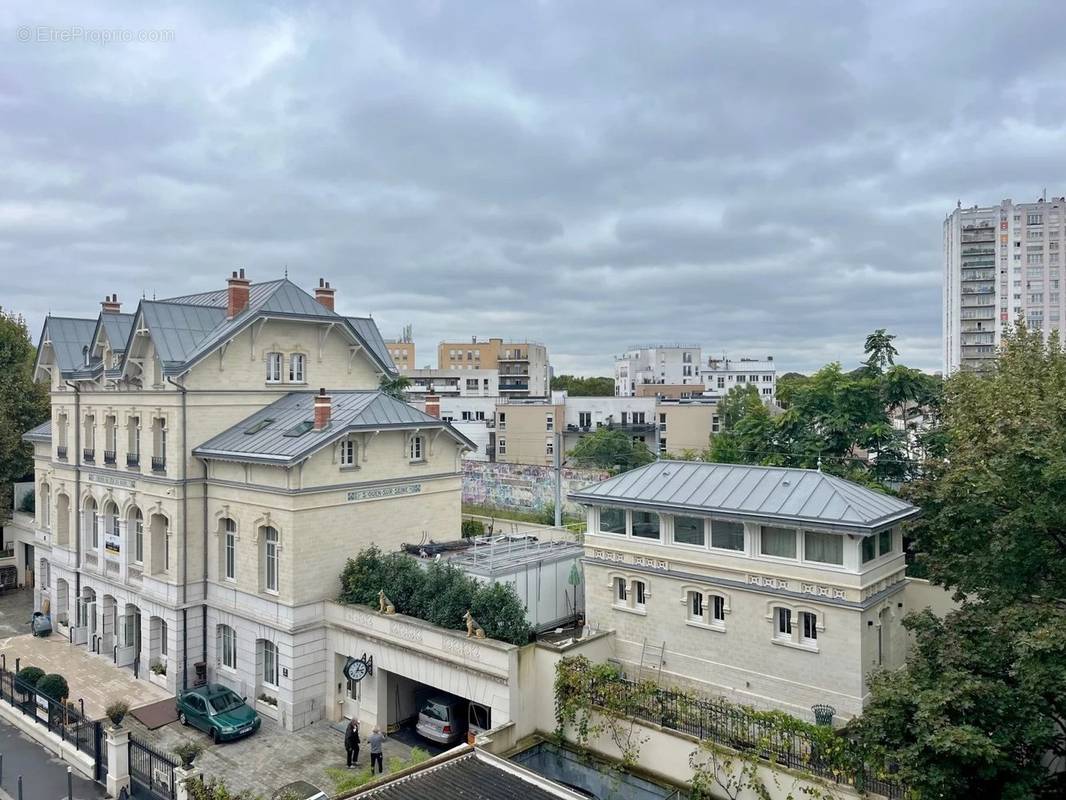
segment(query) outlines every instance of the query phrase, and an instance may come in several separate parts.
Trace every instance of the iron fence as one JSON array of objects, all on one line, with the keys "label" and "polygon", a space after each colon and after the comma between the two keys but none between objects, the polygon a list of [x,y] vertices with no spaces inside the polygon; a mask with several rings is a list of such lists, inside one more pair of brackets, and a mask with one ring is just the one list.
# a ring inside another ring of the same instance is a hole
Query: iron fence
[{"label": "iron fence", "polygon": [[131,735],[129,742],[129,765],[133,796],[160,800],[172,800],[175,796],[175,782],[174,769],[178,764],[170,756]]},{"label": "iron fence", "polygon": [[19,679],[14,673],[0,667],[0,700],[9,704],[35,723],[43,726],[79,751],[91,757],[99,770],[103,751],[100,722],[86,718],[77,705],[57,701],[38,692],[34,686]]},{"label": "iron fence", "polygon": [[708,698],[694,698],[673,690],[659,688],[651,692],[631,680],[617,680],[591,686],[592,703],[659,726],[754,755],[769,762],[815,775],[834,782],[852,784],[858,789],[896,799],[904,796],[904,788],[898,782],[882,777],[868,763],[858,745],[847,741],[844,758],[820,751],[819,742],[805,732],[785,729],[747,709]]}]

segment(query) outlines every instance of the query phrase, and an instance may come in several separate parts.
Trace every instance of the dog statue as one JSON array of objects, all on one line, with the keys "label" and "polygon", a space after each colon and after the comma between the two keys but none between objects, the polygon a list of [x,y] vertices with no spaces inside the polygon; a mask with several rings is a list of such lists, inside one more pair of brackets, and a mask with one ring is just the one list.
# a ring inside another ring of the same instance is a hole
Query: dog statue
[{"label": "dog statue", "polygon": [[378,595],[379,603],[379,613],[388,615],[392,615],[396,613],[395,607],[385,594],[383,590],[381,590]]},{"label": "dog statue", "polygon": [[467,638],[475,638],[482,639],[486,638],[484,629],[479,626],[469,610],[467,610],[463,617],[467,630]]}]

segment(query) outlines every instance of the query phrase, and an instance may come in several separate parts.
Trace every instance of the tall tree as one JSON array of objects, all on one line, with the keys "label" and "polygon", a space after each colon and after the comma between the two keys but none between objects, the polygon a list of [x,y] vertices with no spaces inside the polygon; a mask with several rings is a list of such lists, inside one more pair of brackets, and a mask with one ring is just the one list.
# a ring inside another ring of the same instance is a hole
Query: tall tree
[{"label": "tall tree", "polygon": [[899,354],[891,342],[897,337],[886,333],[886,329],[882,328],[875,331],[867,337],[864,348],[867,359],[865,363],[867,367],[879,373],[884,372],[886,368],[895,363],[895,357]]},{"label": "tall tree", "polygon": [[568,454],[570,462],[577,466],[592,467],[620,471],[625,471],[653,462],[655,457],[645,444],[634,440],[626,433],[620,430],[603,427],[581,438],[577,444]]},{"label": "tall tree", "polygon": [[28,430],[49,419],[50,411],[48,391],[45,386],[34,383],[32,379],[32,368],[36,352],[30,340],[25,320],[21,316],[0,310],[0,522],[7,518],[12,509],[12,482],[31,476],[33,471],[32,446],[22,441],[21,436]]}]

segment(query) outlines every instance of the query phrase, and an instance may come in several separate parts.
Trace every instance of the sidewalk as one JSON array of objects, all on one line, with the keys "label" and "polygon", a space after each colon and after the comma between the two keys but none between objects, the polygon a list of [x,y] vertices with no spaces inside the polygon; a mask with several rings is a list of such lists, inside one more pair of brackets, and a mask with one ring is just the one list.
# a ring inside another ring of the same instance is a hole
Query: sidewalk
[{"label": "sidewalk", "polygon": [[[0,720],[0,751],[3,755],[3,773],[0,785],[0,799],[17,798],[18,776],[23,775],[23,800],[62,800],[68,797],[67,786],[67,765],[5,721]],[[75,800],[94,800],[107,797],[104,787],[82,777],[75,770],[73,782]]]}]

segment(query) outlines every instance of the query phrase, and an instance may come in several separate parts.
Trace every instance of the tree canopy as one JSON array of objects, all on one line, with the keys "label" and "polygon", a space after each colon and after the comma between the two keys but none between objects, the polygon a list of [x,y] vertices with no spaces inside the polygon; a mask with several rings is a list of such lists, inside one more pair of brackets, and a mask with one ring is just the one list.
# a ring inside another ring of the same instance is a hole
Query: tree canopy
[{"label": "tree canopy", "polygon": [[565,374],[554,376],[551,381],[551,389],[555,391],[564,390],[572,397],[583,396],[613,396],[615,392],[615,380],[610,377],[582,377]]},{"label": "tree canopy", "polygon": [[655,461],[655,456],[647,446],[639,441],[634,441],[630,435],[621,430],[602,427],[582,437],[577,444],[568,454],[569,462],[576,466],[594,467],[616,471],[626,471]]},{"label": "tree canopy", "polygon": [[868,746],[899,767],[901,778],[922,798],[1046,798],[1066,796],[1066,774],[1059,770],[1066,756],[1066,478],[1066,358],[1055,337],[1046,343],[1040,331],[1009,330],[996,363],[984,374],[962,372],[950,378],[945,387],[941,435],[942,457],[930,460],[922,476],[903,490],[925,513],[909,532],[930,579],[956,592],[963,604],[940,621],[927,611],[904,619],[915,640],[904,669],[873,675],[870,702],[857,728]]},{"label": "tree canopy", "polygon": [[406,391],[411,385],[411,380],[407,376],[401,375],[394,376],[382,375],[379,384],[379,390],[385,394],[399,400],[406,401]]},{"label": "tree canopy", "polygon": [[31,445],[22,441],[21,437],[25,432],[47,420],[50,415],[50,402],[47,387],[32,381],[32,369],[36,354],[23,317],[0,310],[0,524],[7,517],[12,505],[12,482],[31,476],[33,471],[33,450]]}]

